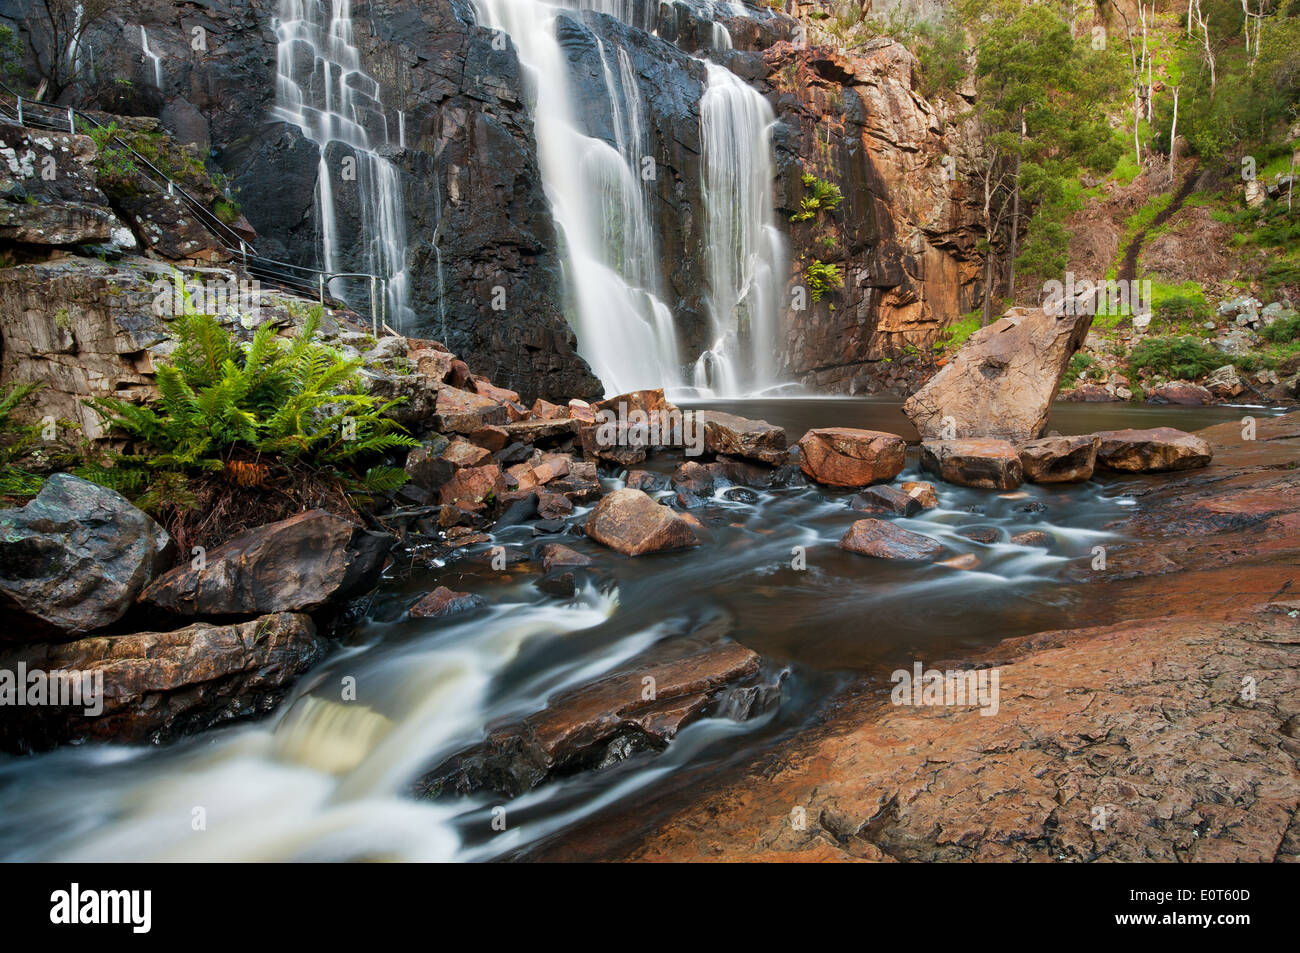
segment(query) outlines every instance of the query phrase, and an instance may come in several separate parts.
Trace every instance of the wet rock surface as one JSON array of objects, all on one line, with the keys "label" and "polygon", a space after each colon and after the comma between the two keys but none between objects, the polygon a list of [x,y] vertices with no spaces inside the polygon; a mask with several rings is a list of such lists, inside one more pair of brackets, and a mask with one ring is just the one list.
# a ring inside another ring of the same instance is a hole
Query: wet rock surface
[{"label": "wet rock surface", "polygon": [[586,523],[586,534],[594,540],[627,556],[636,556],[665,551],[698,546],[699,542],[690,524],[684,518],[667,507],[661,505],[642,491],[626,488],[612,492],[603,498],[593,510]]},{"label": "wet rock surface", "polygon": [[515,724],[491,730],[485,741],[434,769],[417,787],[424,795],[466,794],[484,790],[506,797],[516,797],[556,775],[612,763],[639,751],[663,749],[684,726],[706,714],[721,689],[757,673],[759,660],[755,652],[734,642],[711,642],[684,637],[656,647],[626,663],[618,673],[552,699],[547,708]]},{"label": "wet rock surface", "polygon": [[0,748],[11,751],[39,749],[62,743],[100,740],[133,743],[155,743],[236,719],[267,713],[281,700],[294,679],[324,656],[326,644],[308,616],[291,613],[279,613],[236,624],[222,625],[202,622],[174,631],[90,637],[67,643],[34,645],[0,654],[0,670],[80,673],[83,695],[88,686],[102,683],[102,708],[89,715],[85,704],[6,707],[6,717],[0,720]]},{"label": "wet rock surface", "polygon": [[368,531],[346,520],[320,510],[313,510],[245,532],[203,555],[201,563],[180,565],[155,580],[140,596],[142,602],[178,615],[232,615],[311,610],[324,606],[328,601],[372,588],[382,569],[392,541],[387,535]]},{"label": "wet rock surface", "polygon": [[887,521],[876,519],[864,519],[854,522],[838,543],[841,548],[857,554],[883,559],[918,561],[933,559],[943,552],[943,545],[930,537],[901,528]]},{"label": "wet rock surface", "polygon": [[1167,426],[1144,430],[1103,431],[1097,434],[1101,441],[1098,457],[1099,465],[1108,469],[1139,473],[1192,469],[1206,466],[1212,458],[1212,451],[1208,443],[1199,437]]},{"label": "wet rock surface", "polygon": [[1011,444],[1003,440],[989,439],[962,439],[958,440],[926,441],[922,446],[920,460],[922,469],[939,475],[945,482],[983,489],[1015,490],[1024,481],[1020,458]]},{"label": "wet rock surface", "polygon": [[1021,444],[1017,448],[1024,476],[1027,481],[1037,483],[1070,483],[1087,481],[1092,478],[1101,441],[1097,434],[1067,437],[1047,437]]},{"label": "wet rock surface", "polygon": [[174,546],[167,532],[118,493],[68,474],[57,474],[47,480],[40,493],[23,508],[0,510],[0,623],[6,639],[24,641],[61,633],[78,636],[112,624],[125,614],[141,591],[170,563]]}]

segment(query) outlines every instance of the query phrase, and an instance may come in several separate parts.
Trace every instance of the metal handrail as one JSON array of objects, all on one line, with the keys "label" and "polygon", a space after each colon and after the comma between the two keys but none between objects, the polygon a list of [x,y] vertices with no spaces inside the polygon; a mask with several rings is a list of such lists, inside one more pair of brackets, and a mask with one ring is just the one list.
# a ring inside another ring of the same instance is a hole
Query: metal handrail
[{"label": "metal handrail", "polygon": [[[322,306],[327,302],[329,283],[337,278],[368,280],[370,287],[369,301],[373,330],[377,337],[380,326],[390,333],[396,333],[386,323],[387,281],[380,276],[368,273],[344,272],[329,272],[307,266],[284,262],[258,255],[252,244],[220,220],[203,204],[119,137],[115,135],[109,140],[133,156],[136,174],[160,192],[176,197],[196,215],[207,230],[223,242],[223,250],[236,258],[250,275],[268,280],[290,289],[315,293]],[[0,90],[14,99],[12,107],[0,97],[0,116],[8,110],[19,125],[62,131],[65,123],[69,133],[76,134],[76,118],[80,119],[98,129],[108,128],[93,117],[73,107],[57,107],[27,99],[0,81]],[[140,165],[153,172],[161,182],[144,172]],[[58,119],[40,115],[42,110]]]}]

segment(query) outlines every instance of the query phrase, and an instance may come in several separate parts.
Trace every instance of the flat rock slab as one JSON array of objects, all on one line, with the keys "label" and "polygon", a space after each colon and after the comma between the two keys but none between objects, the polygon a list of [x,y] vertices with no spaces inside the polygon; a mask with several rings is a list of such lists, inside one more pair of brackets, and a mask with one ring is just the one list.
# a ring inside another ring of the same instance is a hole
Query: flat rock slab
[{"label": "flat rock slab", "polygon": [[807,476],[821,484],[845,487],[859,487],[894,479],[902,470],[905,462],[906,442],[900,437],[890,433],[850,428],[821,428],[808,431],[799,441],[800,467]]},{"label": "flat rock slab", "polygon": [[853,497],[851,504],[854,509],[864,512],[876,512],[891,513],[902,516],[911,516],[923,510],[922,502],[916,497],[892,486],[881,485],[870,487]]},{"label": "flat rock slab", "polygon": [[[492,732],[486,741],[439,766],[418,785],[426,795],[451,793],[462,795],[485,789],[511,798],[533,788],[555,774],[610,764],[638,750],[660,750],[688,723],[704,715],[722,688],[757,673],[759,658],[752,650],[732,642],[701,643],[685,637],[656,647],[627,662],[619,673],[553,698],[547,708],[515,724]],[[654,686],[653,698],[646,698],[647,685]]]},{"label": "flat rock slab", "polygon": [[1092,478],[1102,440],[1096,435],[1047,437],[1021,444],[1017,449],[1025,479],[1031,482],[1043,484],[1084,482]]},{"label": "flat rock slab", "polygon": [[761,420],[754,420],[718,411],[696,411],[694,415],[695,425],[704,427],[704,449],[710,453],[726,455],[754,460],[774,466],[784,463],[788,457],[787,437],[784,429]]},{"label": "flat rock slab", "polygon": [[372,532],[318,508],[244,532],[205,554],[199,563],[192,561],[163,574],[140,595],[141,601],[180,615],[244,615],[315,610],[333,599],[343,598],[372,588],[382,569],[393,538]]},{"label": "flat rock slab", "polygon": [[995,439],[960,439],[923,442],[920,461],[922,469],[935,473],[946,482],[983,489],[1013,490],[1021,485],[1023,477],[1022,465],[1014,447],[1007,441]]},{"label": "flat rock slab", "polygon": [[437,389],[436,407],[433,424],[438,431],[470,434],[485,427],[507,424],[508,418],[507,408],[488,397],[446,385],[440,385]]},{"label": "flat rock slab", "polygon": [[669,508],[658,503],[641,490],[626,488],[614,491],[602,499],[593,510],[586,523],[586,534],[596,541],[625,555],[632,556],[698,546],[699,542],[690,523]]},{"label": "flat rock slab", "polygon": [[197,623],[175,631],[92,637],[61,644],[31,645],[0,656],[0,670],[16,672],[20,663],[29,672],[82,672],[82,687],[102,681],[102,712],[87,716],[85,706],[37,706],[5,707],[7,714],[0,722],[0,748],[11,751],[40,749],[62,743],[85,741],[140,743],[163,741],[226,721],[265,713],[276,704],[296,677],[324,657],[327,644],[306,614],[279,613],[232,625]]},{"label": "flat rock slab", "polygon": [[857,554],[886,559],[917,561],[934,559],[945,551],[943,545],[930,537],[904,529],[888,521],[868,518],[856,521],[846,532],[839,542],[840,548]]},{"label": "flat rock slab", "polygon": [[1141,473],[1158,472],[1192,469],[1207,466],[1212,460],[1213,452],[1208,442],[1197,436],[1169,427],[1161,427],[1145,430],[1134,429],[1098,432],[1101,443],[1098,455],[1098,465],[1112,470]]},{"label": "flat rock slab", "polygon": [[114,491],[67,474],[56,474],[48,479],[37,496],[22,508],[0,510],[0,632],[0,640],[29,640],[58,633],[80,635],[110,625],[122,617],[145,586],[168,565],[174,547],[169,534],[152,519]]}]

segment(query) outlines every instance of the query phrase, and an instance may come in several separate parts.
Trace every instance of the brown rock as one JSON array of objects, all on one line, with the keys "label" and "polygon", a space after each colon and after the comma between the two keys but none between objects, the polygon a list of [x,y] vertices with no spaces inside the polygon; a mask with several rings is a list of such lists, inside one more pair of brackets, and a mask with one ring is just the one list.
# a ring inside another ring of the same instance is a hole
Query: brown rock
[{"label": "brown rock", "polygon": [[754,460],[774,466],[784,463],[788,456],[786,431],[761,420],[753,420],[727,413],[716,411],[696,411],[694,415],[695,425],[704,427],[704,448],[711,454],[722,454]]},{"label": "brown rock", "polygon": [[1107,390],[1103,385],[1089,383],[1079,385],[1071,391],[1062,395],[1060,399],[1069,402],[1095,403],[1106,402],[1117,402],[1123,399]]},{"label": "brown rock", "polygon": [[478,395],[486,397],[498,403],[504,404],[509,403],[519,405],[520,395],[515,391],[495,386],[487,379],[483,377],[473,377],[475,391]]},{"label": "brown rock", "polygon": [[839,542],[840,548],[862,555],[885,559],[908,560],[932,560],[943,552],[944,547],[937,541],[927,536],[909,531],[887,521],[869,518],[856,521],[846,532]]},{"label": "brown rock", "polygon": [[1092,321],[1091,314],[1051,314],[1041,309],[1011,308],[1001,319],[975,332],[948,365],[904,403],[904,410],[925,440],[947,436],[948,424],[955,426],[954,437],[990,437],[1016,441],[1034,440],[1042,433],[1069,360],[1084,341]]},{"label": "brown rock", "polygon": [[698,546],[699,542],[690,526],[677,514],[667,507],[660,505],[642,491],[625,488],[614,491],[602,499],[593,510],[586,523],[586,534],[598,542],[628,556],[635,556],[676,549]]},{"label": "brown rock", "polygon": [[900,484],[902,490],[917,499],[923,509],[931,509],[939,506],[939,500],[936,489],[931,483],[923,481],[907,481]]},{"label": "brown rock", "polygon": [[854,509],[864,512],[882,512],[905,516],[911,516],[922,510],[922,504],[916,497],[890,486],[871,486],[861,493],[854,496],[851,504]]},{"label": "brown rock", "polygon": [[535,420],[519,421],[506,424],[504,428],[512,441],[516,441],[527,444],[541,444],[556,443],[573,436],[578,433],[578,422],[571,419],[551,419],[547,420]]},{"label": "brown rock", "polygon": [[1021,484],[1023,475],[1020,460],[1014,448],[1008,441],[994,439],[967,439],[943,441],[926,441],[922,446],[921,469],[938,474],[944,481],[954,484],[987,489],[1012,490]]},{"label": "brown rock", "polygon": [[503,426],[489,425],[478,429],[469,434],[469,441],[493,453],[504,449],[510,441],[510,434]]},{"label": "brown rock", "polygon": [[8,708],[0,723],[0,749],[11,751],[42,749],[59,743],[93,741],[142,744],[167,740],[229,720],[262,714],[279,701],[296,677],[324,656],[326,644],[307,615],[278,613],[227,626],[200,622],[175,631],[92,637],[61,644],[30,645],[0,657],[0,670],[15,671],[20,663],[30,672],[84,672],[82,686],[89,687],[102,677],[102,712],[87,716],[86,706],[70,707],[47,705]]},{"label": "brown rock", "polygon": [[443,384],[438,389],[434,427],[440,431],[470,434],[487,426],[505,424],[508,418],[506,408],[499,403],[481,395]]},{"label": "brown rock", "polygon": [[539,518],[545,520],[551,520],[562,519],[574,513],[574,504],[570,499],[559,493],[545,492],[538,493],[537,510]]},{"label": "brown rock", "polygon": [[486,600],[475,594],[454,591],[446,587],[439,586],[420,599],[409,611],[411,618],[442,618],[470,611],[486,605]]},{"label": "brown rock", "polygon": [[894,479],[904,467],[906,444],[902,438],[890,433],[849,428],[821,428],[808,431],[799,442],[801,470],[816,482],[832,486],[857,487]]},{"label": "brown rock", "polygon": [[1031,530],[1015,534],[1010,537],[1010,542],[1016,545],[1040,547],[1046,548],[1050,546],[1053,538],[1046,532],[1037,530]]},{"label": "brown rock", "polygon": [[595,420],[595,411],[588,402],[578,399],[571,399],[568,404],[569,416],[582,422],[587,423],[593,423]]},{"label": "brown rock", "polygon": [[627,473],[625,483],[627,487],[650,492],[662,489],[664,485],[664,480],[656,474],[643,470],[632,470]]},{"label": "brown rock", "polygon": [[575,503],[589,502],[598,498],[602,492],[595,463],[590,461],[578,461],[574,460],[568,475],[551,482],[547,488],[552,492],[559,493]]},{"label": "brown rock", "polygon": [[314,610],[332,600],[370,589],[378,579],[393,539],[385,534],[374,533],[321,509],[314,509],[274,523],[250,529],[205,554],[201,563],[187,562],[156,579],[140,596],[141,601],[180,615],[230,615]]},{"label": "brown rock", "polygon": [[1022,444],[1017,448],[1025,480],[1040,484],[1083,482],[1092,478],[1101,441],[1096,435],[1048,437]]},{"label": "brown rock", "polygon": [[714,477],[711,471],[703,465],[694,461],[686,461],[680,465],[673,474],[671,482],[676,489],[698,496],[706,496],[712,494],[714,487]]},{"label": "brown rock", "polygon": [[456,468],[481,466],[491,460],[492,456],[490,451],[467,440],[458,437],[450,441],[441,456]]},{"label": "brown rock", "polygon": [[[465,794],[484,789],[509,797],[517,796],[559,773],[620,759],[633,751],[662,748],[688,723],[704,715],[711,701],[726,685],[753,675],[758,669],[758,655],[743,646],[727,642],[701,645],[693,639],[675,639],[629,661],[619,673],[552,699],[548,707],[518,724],[493,732],[486,741],[441,765],[420,784],[426,792]],[[645,697],[646,684],[655,686],[652,700]]]},{"label": "brown rock", "polygon": [[590,557],[580,553],[567,546],[560,544],[548,544],[542,548],[541,554],[544,572],[550,573],[554,568],[562,568],[583,567],[591,565],[593,561]]},{"label": "brown rock", "polygon": [[535,420],[549,420],[566,419],[572,417],[571,408],[554,404],[540,398],[534,402],[530,412],[531,418]]},{"label": "brown rock", "polygon": [[1198,468],[1210,464],[1213,454],[1209,444],[1201,438],[1170,427],[1162,427],[1144,430],[1098,431],[1101,444],[1098,456],[1098,465],[1109,469],[1127,472],[1155,472]]},{"label": "brown rock", "polygon": [[444,506],[451,505],[465,511],[480,512],[505,493],[506,487],[505,481],[500,469],[496,464],[461,469],[440,489],[440,501]]},{"label": "brown rock", "polygon": [[1149,403],[1195,406],[1207,405],[1213,402],[1214,396],[1207,388],[1188,382],[1178,381],[1163,384],[1158,386],[1151,391],[1147,398]]}]

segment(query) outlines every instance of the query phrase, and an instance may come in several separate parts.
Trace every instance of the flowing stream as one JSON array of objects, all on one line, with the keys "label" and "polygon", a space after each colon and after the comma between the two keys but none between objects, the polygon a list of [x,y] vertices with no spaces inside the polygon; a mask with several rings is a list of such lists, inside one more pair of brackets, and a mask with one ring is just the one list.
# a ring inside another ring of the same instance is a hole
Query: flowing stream
[{"label": "flowing stream", "polygon": [[[365,617],[271,715],[159,747],[91,744],[29,757],[0,756],[0,859],[414,860],[515,858],[561,840],[578,825],[613,812],[634,828],[662,816],[664,802],[786,740],[807,727],[840,688],[907,663],[956,658],[1006,637],[1081,623],[1073,612],[1085,593],[1064,575],[1113,534],[1106,526],[1131,511],[1130,479],[1057,487],[1026,486],[1011,495],[938,484],[942,506],[898,523],[939,540],[954,554],[973,554],[980,562],[974,570],[873,560],[843,552],[835,543],[857,515],[847,505],[851,494],[812,486],[722,492],[697,512],[710,529],[711,541],[699,549],[627,560],[571,532],[535,536],[528,524],[497,530],[491,543],[523,556],[547,541],[561,541],[594,557],[601,581],[567,600],[534,589],[535,570],[493,570],[487,544],[449,565],[382,586]],[[549,697],[615,671],[649,646],[705,632],[720,632],[761,654],[763,683],[779,686],[779,704],[748,720],[735,720],[731,708],[687,726],[663,753],[641,752],[610,766],[555,780],[509,802],[486,796],[423,801],[411,795],[413,780],[483,736],[488,725],[508,723],[544,708]],[[773,400],[720,406],[782,424],[796,440],[808,426],[842,425],[908,432],[897,403],[855,400]],[[1191,409],[1060,405],[1049,425],[1066,433],[1167,424],[1189,430],[1241,416],[1238,408]],[[405,609],[437,584],[482,595],[490,605],[473,615],[439,621],[410,619]],[[1053,541],[1047,550],[1009,543],[1012,533],[1043,530]],[[994,531],[993,541],[979,544],[958,532],[971,527]],[[913,451],[901,479],[922,478]],[[667,457],[650,459],[650,468],[669,473],[675,461]],[[806,569],[791,564],[795,546],[806,552]]]}]

